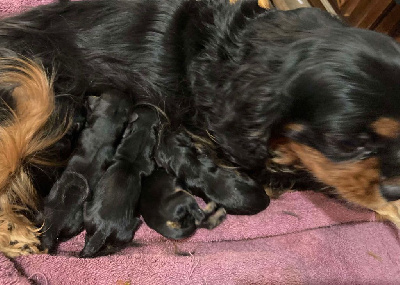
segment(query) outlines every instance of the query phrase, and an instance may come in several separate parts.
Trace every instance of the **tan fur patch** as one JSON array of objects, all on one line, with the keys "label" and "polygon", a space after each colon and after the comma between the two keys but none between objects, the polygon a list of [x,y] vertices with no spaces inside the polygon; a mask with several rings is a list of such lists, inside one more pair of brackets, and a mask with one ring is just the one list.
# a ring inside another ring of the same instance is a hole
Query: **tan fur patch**
[{"label": "tan fur patch", "polygon": [[303,165],[312,172],[314,176],[327,185],[335,187],[338,193],[347,200],[371,209],[376,209],[388,203],[382,197],[379,190],[379,177],[378,161],[375,157],[360,161],[335,163],[326,158],[322,153],[310,147],[293,142],[289,142],[290,148],[297,156]]},{"label": "tan fur patch", "polygon": [[[258,0],[258,5],[263,8],[266,9],[271,9],[272,6],[270,1],[268,0]],[[231,4],[232,4],[238,1],[236,0],[229,0]]]},{"label": "tan fur patch", "polygon": [[271,9],[271,2],[268,0],[258,0],[258,5],[263,8],[266,9]]},{"label": "tan fur patch", "polygon": [[[9,115],[9,119],[2,121],[0,128],[0,217],[1,227],[5,227],[5,224],[12,224],[16,231],[1,231],[0,244],[0,250],[11,256],[19,254],[33,253],[38,251],[33,245],[38,243],[38,231],[23,215],[19,214],[23,211],[28,211],[36,208],[36,193],[26,168],[30,164],[43,164],[47,165],[52,164],[41,155],[45,149],[52,145],[64,135],[68,128],[68,124],[63,125],[52,123],[52,117],[55,107],[54,96],[52,88],[52,80],[48,78],[42,66],[32,61],[15,58],[0,58],[0,84],[10,87],[12,96],[15,101],[15,109],[0,110]],[[21,243],[25,242],[26,246],[20,247]]]},{"label": "tan fur patch", "polygon": [[388,202],[382,197],[379,187],[380,177],[379,170],[379,166],[377,158],[371,158],[360,161],[344,162],[339,163],[333,162],[327,158],[320,152],[310,147],[292,141],[288,141],[279,147],[283,153],[289,154],[289,158],[280,160],[283,162],[288,162],[295,161],[299,162],[313,174],[318,179],[325,184],[334,187],[339,195],[348,201],[364,207],[373,210],[385,219],[390,220],[400,228],[400,201]]},{"label": "tan fur patch", "polygon": [[296,123],[290,123],[292,124],[287,124],[284,128],[284,129],[291,130],[298,132],[300,132],[304,130],[304,125]]},{"label": "tan fur patch", "polygon": [[269,147],[273,153],[273,157],[271,160],[271,162],[267,162],[267,164],[274,163],[281,165],[288,165],[301,167],[299,164],[299,159],[296,153],[290,148],[290,144],[288,139],[284,138],[279,138],[281,139],[275,139],[271,141]]},{"label": "tan fur patch", "polygon": [[0,251],[4,253],[7,256],[13,258],[22,255],[26,255],[36,253],[42,253],[38,248],[40,243],[38,238],[40,229],[36,228],[27,218],[21,215],[18,217],[20,223],[16,223],[10,222],[6,216],[0,214]]},{"label": "tan fur patch", "polygon": [[400,228],[400,200],[395,201],[389,202],[378,209],[375,210],[377,218],[377,220],[388,220],[392,222],[399,228]]},{"label": "tan fur patch", "polygon": [[181,224],[178,222],[171,221],[167,221],[166,223],[167,227],[174,229],[179,229],[181,228]]},{"label": "tan fur patch", "polygon": [[383,137],[390,138],[397,138],[400,134],[400,122],[391,118],[383,117],[381,117],[376,121],[371,124],[371,126],[375,133]]}]

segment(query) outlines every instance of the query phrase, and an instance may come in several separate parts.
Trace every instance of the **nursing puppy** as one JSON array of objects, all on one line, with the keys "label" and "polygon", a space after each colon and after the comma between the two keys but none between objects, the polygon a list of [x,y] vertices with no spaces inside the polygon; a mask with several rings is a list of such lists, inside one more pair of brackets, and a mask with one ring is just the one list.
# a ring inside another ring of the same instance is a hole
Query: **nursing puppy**
[{"label": "nursing puppy", "polygon": [[102,94],[99,98],[94,97],[90,97],[89,104],[90,112],[87,123],[79,138],[76,150],[58,181],[53,186],[49,194],[44,200],[43,220],[44,224],[43,234],[41,238],[42,247],[49,250],[49,252],[54,252],[57,245],[57,241],[70,238],[81,232],[83,228],[83,206],[86,200],[92,195],[96,197],[96,186],[100,179],[104,174],[108,166],[112,161],[115,151],[115,145],[119,143],[122,135],[123,129],[126,124],[130,110],[128,101],[123,98],[119,92],[111,91]]},{"label": "nursing puppy", "polygon": [[[187,237],[194,233],[197,228],[204,227],[210,229],[214,228],[224,220],[226,213],[240,215],[248,215],[255,214],[265,209],[269,203],[269,199],[265,192],[263,187],[247,176],[238,172],[235,168],[222,167],[216,164],[207,150],[197,148],[190,136],[184,130],[172,131],[167,129],[162,131],[155,152],[155,160],[160,168],[144,180],[142,194],[140,200],[140,212],[147,224],[165,237],[179,239]],[[193,195],[199,196],[209,203],[204,210],[200,208]]]},{"label": "nursing puppy", "polygon": [[108,246],[118,247],[125,245],[132,240],[134,234],[140,224],[138,209],[138,203],[141,191],[141,181],[142,177],[150,175],[154,168],[155,163],[153,159],[155,146],[157,141],[157,134],[160,121],[156,110],[149,106],[136,106],[130,115],[128,125],[125,130],[122,138],[111,161],[109,166],[102,176],[95,188],[92,199],[85,204],[84,211],[84,224],[86,232],[86,240],[84,249],[80,253],[80,257],[91,257],[101,254],[104,249]]}]

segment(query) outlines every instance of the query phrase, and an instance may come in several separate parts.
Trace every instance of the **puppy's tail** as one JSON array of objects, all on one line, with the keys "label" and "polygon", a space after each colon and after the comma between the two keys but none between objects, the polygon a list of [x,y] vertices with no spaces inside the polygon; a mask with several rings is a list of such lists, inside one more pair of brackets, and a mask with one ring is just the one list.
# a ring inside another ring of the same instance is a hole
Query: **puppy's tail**
[{"label": "puppy's tail", "polygon": [[28,164],[49,164],[45,159],[40,157],[44,150],[53,144],[63,136],[67,127],[56,126],[52,121],[55,108],[55,100],[52,87],[53,80],[47,76],[42,66],[30,60],[15,58],[0,58],[0,95],[2,107],[0,121],[0,212],[2,216],[6,216],[8,221],[14,223],[21,221],[16,213],[24,210],[35,209],[36,203],[36,192],[34,188],[27,169]]}]

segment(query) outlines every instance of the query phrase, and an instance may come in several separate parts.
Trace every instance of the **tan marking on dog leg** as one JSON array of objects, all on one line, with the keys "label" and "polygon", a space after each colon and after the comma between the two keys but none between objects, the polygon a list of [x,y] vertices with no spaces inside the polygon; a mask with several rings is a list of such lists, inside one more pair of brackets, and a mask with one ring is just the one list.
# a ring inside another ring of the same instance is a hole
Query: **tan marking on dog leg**
[{"label": "tan marking on dog leg", "polygon": [[35,227],[27,218],[21,215],[19,218],[21,223],[16,223],[11,221],[4,215],[0,214],[0,251],[4,253],[7,256],[13,258],[21,255],[25,255],[37,253],[46,253],[40,251],[38,247],[40,243],[39,238],[40,233],[40,229]]},{"label": "tan marking on dog leg", "polygon": [[[53,165],[44,155],[45,150],[63,137],[68,128],[67,118],[63,123],[58,122],[53,115],[55,107],[55,99],[52,84],[52,79],[48,77],[43,67],[33,61],[16,58],[0,58],[0,85],[10,87],[10,94],[15,102],[15,109],[8,108],[2,111],[9,117],[1,122],[0,133],[0,215],[1,227],[7,228],[9,223],[14,226],[14,230],[10,231],[0,232],[0,250],[9,256],[39,252],[34,244],[38,242],[37,237],[39,231],[20,213],[36,208],[36,191],[33,186],[27,169],[31,164],[42,165]],[[20,246],[22,242],[26,242],[27,246]]]},{"label": "tan marking on dog leg", "polygon": [[227,214],[225,209],[224,208],[220,208],[212,215],[207,219],[207,229],[213,229],[222,223],[225,219]]},{"label": "tan marking on dog leg", "polygon": [[[271,9],[272,6],[270,1],[268,0],[258,0],[258,5],[262,8],[267,9]],[[237,2],[237,0],[229,0],[231,4],[233,4]]]},{"label": "tan marking on dog leg", "polygon": [[171,221],[167,221],[166,223],[167,227],[171,228],[172,229],[179,229],[181,228],[181,224],[179,222]]},{"label": "tan marking on dog leg", "polygon": [[175,187],[175,192],[183,192],[188,195],[194,197],[192,194],[185,190],[181,188],[177,187],[176,189]]},{"label": "tan marking on dog leg", "polygon": [[214,212],[217,207],[217,204],[216,203],[212,201],[213,202],[208,203],[203,210],[203,211],[206,215],[211,213]]},{"label": "tan marking on dog leg", "polygon": [[271,2],[268,0],[258,0],[258,5],[263,8],[266,9],[271,9],[272,5],[271,7]]},{"label": "tan marking on dog leg", "polygon": [[375,133],[383,137],[390,138],[394,139],[395,138],[399,137],[400,133],[400,122],[391,118],[383,117],[382,117],[377,120],[371,124],[371,126]]},{"label": "tan marking on dog leg", "polygon": [[377,220],[388,220],[392,222],[399,228],[400,228],[400,199],[396,201],[388,202],[387,204],[380,208],[375,210]]}]

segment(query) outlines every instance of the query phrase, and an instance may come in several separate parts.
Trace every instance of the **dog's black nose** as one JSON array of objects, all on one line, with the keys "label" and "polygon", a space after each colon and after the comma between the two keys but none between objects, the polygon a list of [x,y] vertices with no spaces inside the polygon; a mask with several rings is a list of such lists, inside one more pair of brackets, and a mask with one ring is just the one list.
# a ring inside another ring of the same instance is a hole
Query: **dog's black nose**
[{"label": "dog's black nose", "polygon": [[382,195],[386,200],[391,201],[399,200],[400,198],[400,185],[382,184],[381,183],[380,190],[380,191]]}]

